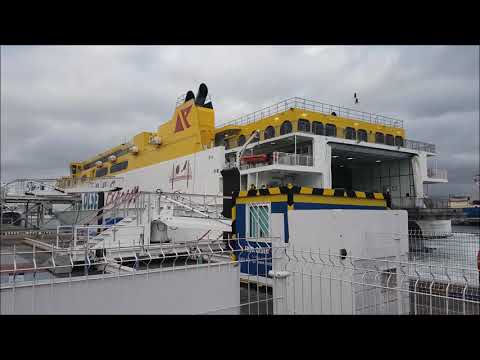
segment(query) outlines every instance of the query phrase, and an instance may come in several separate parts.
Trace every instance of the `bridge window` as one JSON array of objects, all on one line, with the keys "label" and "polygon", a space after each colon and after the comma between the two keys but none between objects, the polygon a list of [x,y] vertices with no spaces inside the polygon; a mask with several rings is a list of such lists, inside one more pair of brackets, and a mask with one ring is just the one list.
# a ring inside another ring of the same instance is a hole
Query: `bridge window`
[{"label": "bridge window", "polygon": [[326,136],[330,136],[335,137],[337,136],[337,130],[335,125],[333,124],[326,124],[325,129]]},{"label": "bridge window", "polygon": [[246,140],[245,136],[244,135],[240,135],[238,139],[238,146],[243,146],[245,144]]},{"label": "bridge window", "polygon": [[95,173],[95,177],[100,177],[105,176],[108,172],[108,168],[106,167],[98,169],[97,169]]},{"label": "bridge window", "polygon": [[389,134],[387,134],[386,137],[385,141],[387,145],[393,146],[394,144],[394,136]]},{"label": "bridge window", "polygon": [[265,129],[264,134],[264,138],[265,140],[268,139],[275,137],[275,130],[273,126],[269,126]]},{"label": "bridge window", "polygon": [[363,129],[359,129],[357,132],[357,140],[361,141],[368,142],[368,136],[367,131]]},{"label": "bridge window", "polygon": [[398,146],[402,147],[403,145],[403,138],[400,136],[396,136],[395,139],[395,145]]},{"label": "bridge window", "polygon": [[297,123],[297,130],[299,131],[306,132],[310,132],[310,123],[308,120],[304,119],[299,119]]},{"label": "bridge window", "polygon": [[[251,142],[253,143],[254,142],[258,142],[260,139],[260,137],[258,133],[252,140]],[[249,136],[252,136],[255,132],[256,131],[252,131],[251,135]]]},{"label": "bridge window", "polygon": [[316,135],[324,135],[324,128],[323,123],[315,121],[313,121],[312,124],[312,132]]},{"label": "bridge window", "polygon": [[355,129],[351,127],[347,127],[346,129],[345,127],[345,137],[346,139],[355,140],[356,138],[356,131]]},{"label": "bridge window", "polygon": [[377,143],[384,144],[385,142],[384,138],[384,134],[379,132],[376,132],[375,137],[375,142]]},{"label": "bridge window", "polygon": [[125,162],[122,162],[115,164],[110,167],[110,173],[113,173],[121,171],[127,168],[128,166],[128,161],[123,161]]},{"label": "bridge window", "polygon": [[292,125],[290,121],[287,120],[283,122],[280,129],[280,135],[282,135],[287,134],[292,132]]}]

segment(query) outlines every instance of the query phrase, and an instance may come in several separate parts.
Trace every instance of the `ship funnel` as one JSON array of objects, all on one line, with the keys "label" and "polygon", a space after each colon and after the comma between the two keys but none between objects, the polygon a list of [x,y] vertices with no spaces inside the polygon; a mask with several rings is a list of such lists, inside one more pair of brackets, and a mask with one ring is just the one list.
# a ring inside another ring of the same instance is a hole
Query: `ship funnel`
[{"label": "ship funnel", "polygon": [[185,102],[187,102],[193,99],[195,99],[195,95],[194,95],[193,91],[189,90],[186,94],[185,98]]},{"label": "ship funnel", "polygon": [[203,82],[201,85],[200,83],[199,89],[197,95],[195,99],[195,105],[199,106],[203,106],[205,102],[208,93],[208,89],[207,87]]}]

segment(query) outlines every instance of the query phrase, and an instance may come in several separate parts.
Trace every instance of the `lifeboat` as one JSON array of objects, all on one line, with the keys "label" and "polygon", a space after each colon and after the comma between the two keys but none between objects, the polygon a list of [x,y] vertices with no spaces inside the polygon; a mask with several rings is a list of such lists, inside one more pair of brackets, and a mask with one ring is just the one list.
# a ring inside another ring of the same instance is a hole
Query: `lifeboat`
[{"label": "lifeboat", "polygon": [[241,163],[244,164],[249,164],[266,162],[268,161],[268,157],[267,154],[260,154],[256,155],[246,155],[241,158]]}]

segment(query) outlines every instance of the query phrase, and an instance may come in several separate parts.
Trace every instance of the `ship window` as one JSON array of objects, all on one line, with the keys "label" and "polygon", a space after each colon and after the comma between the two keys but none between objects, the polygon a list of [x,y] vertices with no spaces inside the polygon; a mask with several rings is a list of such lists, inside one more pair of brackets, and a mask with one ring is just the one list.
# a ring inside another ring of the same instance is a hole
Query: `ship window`
[{"label": "ship window", "polygon": [[385,140],[387,141],[385,141],[387,145],[389,145],[393,146],[394,144],[394,136],[390,134],[387,134]]},{"label": "ship window", "polygon": [[265,129],[264,134],[264,139],[269,139],[275,137],[275,130],[273,126],[269,126]]},{"label": "ship window", "polygon": [[403,145],[403,138],[400,136],[396,136],[395,139],[395,145],[398,146],[402,147]]},{"label": "ship window", "polygon": [[290,121],[287,120],[283,122],[280,129],[280,135],[284,135],[292,132],[292,125]]},{"label": "ship window", "polygon": [[121,171],[127,168],[128,166],[128,161],[126,161],[119,163],[115,164],[110,167],[110,173],[113,173]]},{"label": "ship window", "polygon": [[98,169],[97,169],[95,173],[95,177],[101,177],[106,175],[108,171],[108,168],[106,167]]},{"label": "ship window", "polygon": [[355,140],[356,138],[356,131],[355,129],[351,127],[347,127],[346,129],[345,127],[345,137],[346,139]]},{"label": "ship window", "polygon": [[333,124],[326,124],[325,128],[326,136],[331,136],[336,137],[337,135],[336,126]]},{"label": "ship window", "polygon": [[240,135],[238,139],[238,146],[243,146],[245,144],[246,140],[244,135]]},{"label": "ship window", "polygon": [[321,122],[313,121],[312,124],[312,132],[316,135],[324,135],[324,128],[322,123]]},{"label": "ship window", "polygon": [[269,237],[269,206],[267,205],[254,204],[249,206],[249,216],[248,220],[249,236],[254,238],[261,237]]},{"label": "ship window", "polygon": [[[254,142],[258,142],[260,139],[260,137],[258,133],[256,136],[254,136],[251,142],[253,143]],[[255,131],[252,131],[251,135],[250,136],[254,135]]]},{"label": "ship window", "polygon": [[90,162],[92,163],[89,163],[84,166],[84,170],[87,170],[95,166],[95,162]]},{"label": "ship window", "polygon": [[297,123],[297,130],[299,131],[306,132],[310,132],[310,123],[308,120],[304,119],[299,119]]},{"label": "ship window", "polygon": [[216,134],[215,137],[215,146],[220,146],[224,145],[225,134]]},{"label": "ship window", "polygon": [[384,144],[385,140],[384,142],[384,134],[379,132],[376,132],[375,137],[375,142],[377,143]]},{"label": "ship window", "polygon": [[224,145],[225,149],[229,149],[229,139],[224,139]]},{"label": "ship window", "polygon": [[117,158],[128,153],[128,148],[126,149],[122,149],[115,151],[112,155],[116,156]]},{"label": "ship window", "polygon": [[361,141],[368,142],[368,136],[367,131],[363,129],[359,129],[357,132],[357,140]]}]

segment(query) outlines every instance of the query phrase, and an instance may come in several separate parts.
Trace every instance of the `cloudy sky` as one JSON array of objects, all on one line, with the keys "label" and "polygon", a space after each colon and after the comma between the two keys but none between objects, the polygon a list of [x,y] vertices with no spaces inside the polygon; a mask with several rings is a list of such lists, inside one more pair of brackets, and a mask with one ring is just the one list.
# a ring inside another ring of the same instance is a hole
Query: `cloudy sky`
[{"label": "cloudy sky", "polygon": [[213,99],[218,124],[292,96],[298,96],[353,108],[352,95],[356,91],[360,100],[358,109],[403,119],[408,138],[437,144],[437,167],[448,168],[449,184],[429,186],[431,195],[446,195],[450,193],[472,193],[474,188],[472,179],[479,171],[479,46],[140,46],[1,46],[1,176],[3,181],[21,177],[50,177],[67,175],[69,161],[82,160],[119,143],[141,131],[151,131],[170,118],[174,109],[176,97],[190,89],[196,91],[201,82],[206,82]]}]

